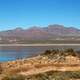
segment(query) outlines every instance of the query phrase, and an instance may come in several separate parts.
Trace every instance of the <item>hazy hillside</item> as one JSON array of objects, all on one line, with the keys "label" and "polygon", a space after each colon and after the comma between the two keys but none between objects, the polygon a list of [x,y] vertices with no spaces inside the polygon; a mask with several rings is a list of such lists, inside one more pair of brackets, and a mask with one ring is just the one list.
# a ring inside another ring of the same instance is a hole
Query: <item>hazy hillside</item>
[{"label": "hazy hillside", "polygon": [[4,44],[7,43],[80,43],[80,37],[79,33],[80,35],[80,30],[73,27],[66,27],[62,25],[55,24],[53,25],[49,25],[46,27],[39,27],[35,26],[28,29],[17,28],[12,30],[2,31],[0,33],[0,43]]},{"label": "hazy hillside", "polygon": [[48,38],[52,38],[62,36],[79,36],[80,30],[73,27],[70,27],[68,28],[62,25],[55,24],[53,25],[48,25],[48,27],[41,28],[36,26],[33,27],[28,29],[17,28],[13,30],[3,31],[0,32],[0,36],[4,36],[11,37],[9,36],[14,37],[20,37],[27,38],[36,39],[40,38],[43,39]]}]

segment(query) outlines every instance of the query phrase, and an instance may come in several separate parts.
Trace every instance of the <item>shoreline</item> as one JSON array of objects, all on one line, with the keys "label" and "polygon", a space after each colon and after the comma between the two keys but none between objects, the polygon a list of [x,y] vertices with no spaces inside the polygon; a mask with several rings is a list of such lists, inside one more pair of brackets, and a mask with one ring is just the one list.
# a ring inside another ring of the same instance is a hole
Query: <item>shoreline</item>
[{"label": "shoreline", "polygon": [[65,44],[61,43],[63,44],[0,44],[0,46],[80,46],[80,44],[74,44],[76,43],[72,44]]}]

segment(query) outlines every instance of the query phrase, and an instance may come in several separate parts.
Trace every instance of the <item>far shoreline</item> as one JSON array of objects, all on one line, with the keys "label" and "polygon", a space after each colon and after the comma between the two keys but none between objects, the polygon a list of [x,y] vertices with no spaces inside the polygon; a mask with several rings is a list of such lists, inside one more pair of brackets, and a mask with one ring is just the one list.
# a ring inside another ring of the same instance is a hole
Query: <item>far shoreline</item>
[{"label": "far shoreline", "polygon": [[80,46],[80,44],[74,43],[73,45],[72,43],[70,44],[64,43],[66,44],[62,43],[52,44],[39,44],[35,43],[37,44],[0,44],[0,46],[33,46],[31,47],[38,46]]}]

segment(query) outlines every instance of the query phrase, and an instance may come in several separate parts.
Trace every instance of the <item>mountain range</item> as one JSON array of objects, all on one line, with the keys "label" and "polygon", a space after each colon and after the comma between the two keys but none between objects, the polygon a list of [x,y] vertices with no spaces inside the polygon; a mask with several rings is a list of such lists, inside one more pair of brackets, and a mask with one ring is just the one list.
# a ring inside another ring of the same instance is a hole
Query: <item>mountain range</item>
[{"label": "mountain range", "polygon": [[2,31],[0,33],[0,37],[15,37],[27,39],[29,40],[30,38],[30,40],[33,39],[33,40],[37,39],[41,40],[39,39],[52,39],[64,37],[62,38],[66,37],[65,38],[69,37],[67,38],[73,38],[71,37],[75,38],[76,37],[80,37],[79,33],[80,35],[80,30],[76,28],[72,27],[66,27],[62,25],[56,24],[52,24],[54,25],[48,25],[48,27],[42,27],[44,28],[35,26],[28,29],[17,28],[12,30]]}]

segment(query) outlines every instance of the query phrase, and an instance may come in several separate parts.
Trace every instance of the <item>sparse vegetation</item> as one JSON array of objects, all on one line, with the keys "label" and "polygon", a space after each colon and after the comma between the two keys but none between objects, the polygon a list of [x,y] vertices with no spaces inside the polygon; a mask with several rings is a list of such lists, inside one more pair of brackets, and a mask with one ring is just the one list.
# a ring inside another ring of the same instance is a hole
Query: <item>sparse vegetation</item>
[{"label": "sparse vegetation", "polygon": [[75,79],[80,79],[80,71],[76,71],[78,72],[74,71],[72,72],[68,71],[64,72],[54,71],[50,71],[48,72],[47,72],[35,75],[26,76],[18,75],[10,76],[6,76],[1,80],[68,80],[72,79],[77,80]]},{"label": "sparse vegetation", "polygon": [[[46,50],[45,52],[38,56],[31,58],[27,59],[23,59],[19,60],[21,59],[15,61],[3,63],[0,65],[0,74],[2,75],[6,75],[1,79],[4,80],[68,80],[72,78],[74,79],[78,79],[79,78],[80,80],[80,73],[79,65],[80,65],[78,61],[78,63],[78,65],[75,65],[77,62],[77,61],[75,62],[73,61],[79,59],[80,59],[77,55],[78,53],[72,49],[61,50],[57,49],[52,49],[54,50]],[[70,59],[69,56],[71,57],[72,55],[73,62],[75,69],[73,71],[69,71],[71,69],[73,68],[73,65],[70,64],[66,58],[67,56],[69,60]],[[61,67],[61,66],[65,68],[67,68],[66,66],[68,66],[71,68],[68,70],[68,69],[65,70],[67,71],[55,71],[57,66],[57,70],[59,66],[60,69]],[[24,72],[24,73],[28,71],[29,72],[31,70],[33,70],[34,73],[32,75],[32,72],[30,73],[31,75],[27,75],[25,76],[20,74],[20,72]],[[47,70],[45,69],[49,69],[49,67],[53,69],[54,68],[55,70],[48,71],[44,71],[44,69]],[[36,71],[37,70],[41,73],[38,73],[34,75],[34,74]],[[45,72],[40,72],[41,68],[44,68],[41,70]],[[75,71],[77,70],[76,69],[78,70],[79,70],[79,71]],[[66,62],[67,60],[67,64]],[[76,67],[78,66],[78,68]],[[62,65],[59,65],[60,64]]]},{"label": "sparse vegetation", "polygon": [[3,80],[25,80],[25,77],[21,75],[15,75],[13,76],[6,76],[1,79]]},{"label": "sparse vegetation", "polygon": [[0,74],[2,74],[2,67],[0,62]]}]

